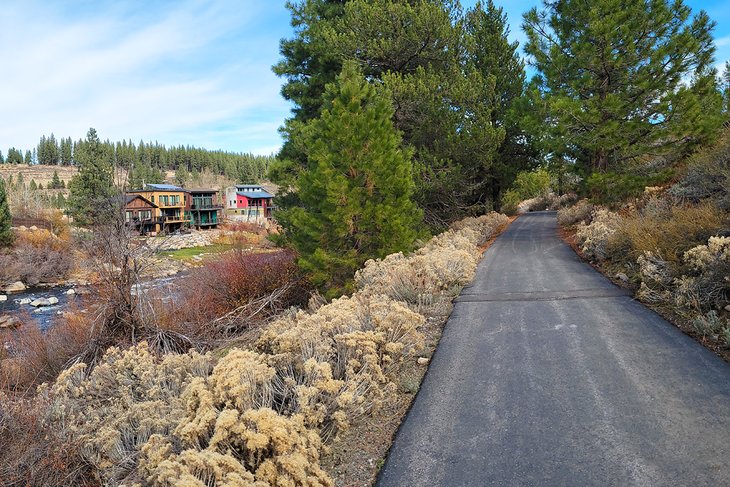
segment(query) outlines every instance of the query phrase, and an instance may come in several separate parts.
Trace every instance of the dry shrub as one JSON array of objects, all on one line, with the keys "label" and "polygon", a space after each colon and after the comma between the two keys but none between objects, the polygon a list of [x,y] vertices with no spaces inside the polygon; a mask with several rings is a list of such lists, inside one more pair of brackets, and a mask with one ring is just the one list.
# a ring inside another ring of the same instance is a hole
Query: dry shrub
[{"label": "dry shrub", "polygon": [[268,232],[267,228],[263,225],[255,223],[232,220],[225,223],[223,227],[226,230],[232,232],[244,232],[261,236],[267,236]]},{"label": "dry shrub", "polygon": [[473,278],[480,253],[479,248],[510,221],[506,216],[494,213],[475,218],[467,218],[452,225],[451,229],[433,238],[420,249],[412,254],[405,257],[402,253],[388,255],[385,259],[367,261],[364,267],[356,273],[355,280],[357,287],[366,293],[383,294],[397,300],[405,302],[419,312],[424,312],[431,306],[438,303],[443,299],[449,299],[458,294],[463,286],[469,283]]},{"label": "dry shrub", "polygon": [[307,425],[320,430],[323,438],[328,439],[354,420],[378,407],[389,383],[389,375],[400,367],[406,357],[413,356],[422,346],[422,337],[418,330],[425,320],[422,316],[386,296],[375,296],[356,293],[351,297],[340,298],[310,314],[302,311],[293,316],[279,320],[267,328],[258,341],[258,349],[272,355],[271,363],[275,366],[279,380],[275,387],[284,392],[278,400],[283,411],[292,414],[302,414]]},{"label": "dry shrub", "polygon": [[549,193],[545,194],[542,194],[536,197],[525,200],[521,202],[517,205],[517,212],[522,213],[536,211],[555,211],[568,205],[575,201],[577,197],[577,195],[573,193],[564,194],[559,196],[553,193]]},{"label": "dry shrub", "polygon": [[607,257],[606,253],[609,239],[622,225],[623,220],[621,216],[604,208],[599,208],[593,212],[592,220],[589,224],[579,223],[576,229],[576,238],[583,252],[590,257],[602,260]]},{"label": "dry shrub", "polygon": [[694,247],[683,254],[684,274],[675,282],[677,289],[675,297],[677,305],[690,307],[701,312],[710,309],[723,309],[730,300],[730,247],[730,237],[710,237],[706,245],[705,244]]},{"label": "dry shrub", "polygon": [[560,209],[557,214],[557,219],[559,224],[564,227],[570,227],[582,223],[586,224],[590,222],[593,206],[586,198],[577,202],[576,204]]},{"label": "dry shrub", "polygon": [[684,252],[693,247],[706,243],[709,238],[728,226],[728,216],[711,203],[707,202],[698,205],[686,206],[662,205],[660,201],[648,205],[642,212],[633,212],[622,219],[617,231],[608,238],[607,251],[617,258],[635,260],[646,252],[652,252],[673,263],[679,263]]},{"label": "dry shrub", "polygon": [[[192,271],[190,275],[180,280],[180,296],[170,304],[161,321],[168,325],[182,324],[203,326],[203,333],[215,332],[215,326],[209,326],[213,320],[225,321],[226,334],[260,323],[291,305],[300,304],[306,299],[306,287],[300,278],[294,254],[288,251],[249,253],[242,250],[237,250],[223,255],[218,259]],[[233,312],[230,320],[220,320],[220,317]]]},{"label": "dry shrub", "polygon": [[85,364],[77,364],[62,373],[53,385],[41,389],[41,394],[50,400],[49,417],[53,423],[66,425],[66,433],[70,440],[84,445],[80,453],[86,462],[94,467],[105,483],[117,485],[121,482],[138,479],[137,460],[140,450],[154,434],[169,435],[185,414],[181,396],[183,390],[194,377],[206,377],[212,368],[212,357],[192,352],[184,355],[170,354],[161,359],[150,351],[145,342],[125,352],[111,347],[100,363],[89,374]]},{"label": "dry shrub", "polygon": [[100,485],[91,467],[80,454],[82,443],[69,437],[65,428],[67,424],[51,422],[48,413],[51,403],[44,397],[24,398],[5,395],[0,391],[0,461],[0,479],[4,487],[32,487],[65,486],[91,487]]},{"label": "dry shrub", "polygon": [[0,255],[0,282],[21,281],[31,286],[46,282],[56,282],[68,276],[74,267],[74,261],[70,243],[67,239],[63,239],[44,229],[19,232],[10,252],[4,255]]}]

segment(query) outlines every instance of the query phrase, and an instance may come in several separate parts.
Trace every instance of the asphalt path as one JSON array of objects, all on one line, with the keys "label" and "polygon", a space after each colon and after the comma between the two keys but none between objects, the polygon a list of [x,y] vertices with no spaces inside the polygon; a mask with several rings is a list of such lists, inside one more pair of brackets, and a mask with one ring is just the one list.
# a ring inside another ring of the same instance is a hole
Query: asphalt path
[{"label": "asphalt path", "polygon": [[456,486],[730,486],[730,366],[581,261],[558,236],[555,212],[522,215],[487,250],[473,283],[459,297],[414,404],[400,428],[378,480],[379,487]]}]

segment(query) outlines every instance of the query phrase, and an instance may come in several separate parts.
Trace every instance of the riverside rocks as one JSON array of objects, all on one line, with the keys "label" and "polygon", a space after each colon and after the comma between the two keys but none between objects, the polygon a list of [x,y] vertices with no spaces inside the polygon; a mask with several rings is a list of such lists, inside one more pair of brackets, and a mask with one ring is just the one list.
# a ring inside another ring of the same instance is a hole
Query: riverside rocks
[{"label": "riverside rocks", "polygon": [[164,251],[177,250],[196,247],[203,247],[213,245],[214,241],[220,234],[220,232],[215,230],[207,230],[205,231],[195,231],[187,234],[175,235],[165,237],[164,241],[160,244],[160,250]]},{"label": "riverside rocks", "polygon": [[24,283],[20,281],[17,281],[5,287],[4,291],[9,294],[12,293],[21,292],[26,290],[26,287]]}]

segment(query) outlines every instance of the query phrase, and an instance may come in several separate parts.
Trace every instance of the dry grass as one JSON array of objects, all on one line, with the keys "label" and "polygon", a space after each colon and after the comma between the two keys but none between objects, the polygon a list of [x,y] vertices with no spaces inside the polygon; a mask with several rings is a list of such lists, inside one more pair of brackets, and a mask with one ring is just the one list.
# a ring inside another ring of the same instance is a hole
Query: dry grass
[{"label": "dry grass", "polygon": [[652,252],[673,263],[678,263],[685,251],[693,247],[706,243],[709,238],[725,228],[728,223],[728,215],[721,211],[713,203],[705,202],[698,205],[671,206],[667,210],[654,212],[647,211],[630,213],[622,218],[621,224],[615,233],[608,238],[607,251],[614,258],[635,260],[646,252]]}]

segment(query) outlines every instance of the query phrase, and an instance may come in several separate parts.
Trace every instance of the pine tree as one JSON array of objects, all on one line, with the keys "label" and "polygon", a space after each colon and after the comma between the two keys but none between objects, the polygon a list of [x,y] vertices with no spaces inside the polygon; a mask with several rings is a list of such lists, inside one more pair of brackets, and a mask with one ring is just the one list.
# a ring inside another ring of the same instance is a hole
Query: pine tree
[{"label": "pine tree", "polygon": [[477,2],[475,6],[466,12],[464,24],[467,41],[467,59],[485,79],[491,76],[495,79],[494,99],[489,101],[493,108],[492,121],[495,126],[504,128],[505,136],[489,171],[484,171],[479,175],[487,181],[487,191],[492,204],[498,207],[502,192],[509,188],[519,172],[535,167],[540,161],[540,154],[532,134],[524,128],[523,119],[530,110],[525,94],[525,76],[524,63],[519,52],[519,42],[509,40],[510,31],[506,13],[491,0],[484,2]]},{"label": "pine tree", "polygon": [[13,240],[13,234],[11,229],[12,219],[7,199],[7,195],[5,181],[0,177],[0,246],[7,246],[11,244]]},{"label": "pine tree", "polygon": [[1,149],[0,152],[0,164],[4,164],[5,163],[5,159],[3,155]]},{"label": "pine tree", "polygon": [[26,150],[24,159],[24,163],[28,165],[32,164],[32,155],[30,150]]},{"label": "pine tree", "polygon": [[[675,152],[713,135],[719,124],[719,114],[707,111],[715,102],[708,103],[704,98],[715,95],[707,77],[715,79],[711,69],[714,50],[712,35],[714,24],[703,10],[690,19],[691,10],[680,0],[654,0],[649,2],[629,0],[603,0],[599,2],[586,2],[582,0],[559,0],[545,3],[545,11],[534,8],[524,15],[523,27],[529,39],[524,50],[533,58],[547,105],[552,138],[560,144],[551,151],[564,153],[590,170],[604,171],[617,168],[623,163],[671,150]],[[695,80],[690,87],[686,85],[687,78]]]},{"label": "pine tree", "polygon": [[113,170],[108,153],[100,141],[94,128],[88,130],[86,141],[75,156],[80,170],[73,178],[69,184],[68,212],[79,225],[90,225],[99,214],[100,210],[105,207],[115,191],[113,181]]},{"label": "pine tree", "polygon": [[176,168],[175,174],[175,179],[176,183],[182,187],[185,186],[189,179],[190,175],[185,166],[181,165]]},{"label": "pine tree", "polygon": [[367,260],[410,248],[417,234],[416,227],[420,220],[420,213],[411,199],[414,187],[412,172],[412,153],[401,148],[401,137],[392,124],[393,107],[387,94],[380,91],[366,81],[354,62],[347,62],[335,83],[326,86],[325,106],[320,117],[309,122],[295,136],[293,142],[304,147],[307,155],[307,169],[300,174],[296,183],[302,206],[285,211],[280,218],[289,239],[300,255],[299,264],[311,277],[313,284],[322,287],[346,286],[357,269]]},{"label": "pine tree", "polygon": [[60,189],[61,187],[61,181],[59,177],[58,173],[55,169],[52,178],[52,180],[49,185],[49,189]]},{"label": "pine tree", "polygon": [[34,179],[31,179],[31,180],[29,184],[29,189],[30,191],[34,191],[38,189],[37,183],[36,183]]}]

